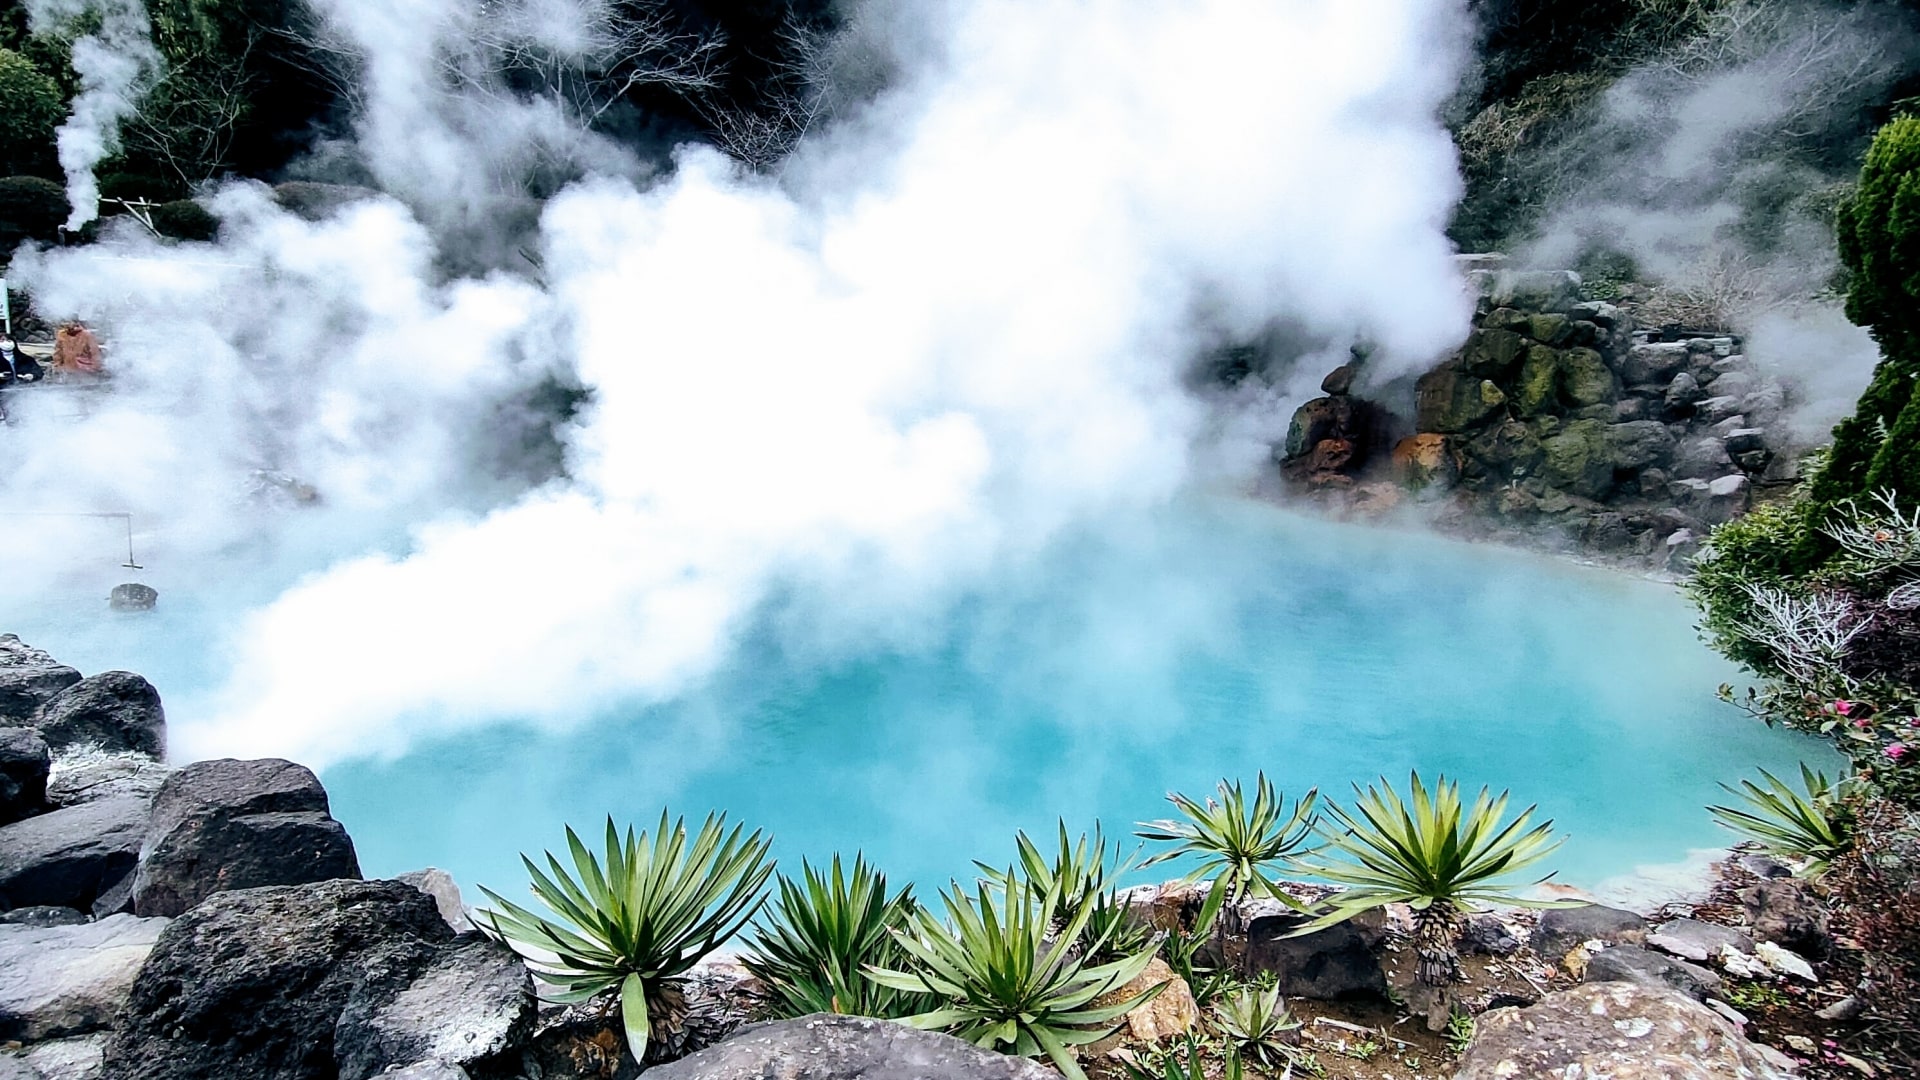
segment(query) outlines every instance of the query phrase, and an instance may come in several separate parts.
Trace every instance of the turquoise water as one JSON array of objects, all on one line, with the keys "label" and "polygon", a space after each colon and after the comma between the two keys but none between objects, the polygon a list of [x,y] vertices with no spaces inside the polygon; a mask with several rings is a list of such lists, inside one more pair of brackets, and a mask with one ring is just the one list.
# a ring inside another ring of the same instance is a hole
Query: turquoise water
[{"label": "turquoise water", "polygon": [[[1719,780],[1825,753],[1801,737],[1769,731],[1713,698],[1713,687],[1740,675],[1695,640],[1690,607],[1671,587],[1488,547],[1307,520],[1256,504],[1203,503],[1073,541],[929,618],[903,619],[885,648],[850,641],[826,647],[799,605],[770,605],[764,627],[702,691],[667,704],[610,706],[593,717],[532,717],[422,744],[396,760],[348,762],[322,774],[370,876],[434,864],[517,897],[524,887],[516,853],[558,846],[563,823],[653,822],[664,805],[696,817],[716,808],[773,832],[783,861],[862,849],[897,878],[932,884],[1011,855],[1013,831],[1104,823],[1110,836],[1164,813],[1167,790],[1204,793],[1220,778],[1264,771],[1289,793],[1314,785],[1339,795],[1350,781],[1439,770],[1537,803],[1571,838],[1557,862],[1563,880],[1585,885],[1727,841],[1702,810]],[[171,702],[206,689],[220,669],[202,623],[230,597],[169,595],[160,582],[163,611],[145,620],[30,619],[18,632],[88,670],[121,666],[149,673]]]}]

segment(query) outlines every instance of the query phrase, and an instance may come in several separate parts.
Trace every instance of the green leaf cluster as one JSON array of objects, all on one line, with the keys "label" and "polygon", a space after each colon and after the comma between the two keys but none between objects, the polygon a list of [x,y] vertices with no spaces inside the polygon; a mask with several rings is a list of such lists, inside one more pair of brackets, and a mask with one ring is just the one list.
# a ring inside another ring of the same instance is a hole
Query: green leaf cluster
[{"label": "green leaf cluster", "polygon": [[729,832],[723,816],[709,816],[690,840],[684,819],[670,822],[664,811],[652,837],[627,829],[623,840],[610,817],[607,822],[603,858],[590,851],[570,827],[566,831],[572,873],[548,852],[546,872],[523,855],[534,893],[552,917],[528,910],[482,887],[494,907],[477,912],[476,924],[525,958],[553,1002],[583,1002],[617,985],[628,1048],[636,1060],[644,1060],[648,1041],[657,1034],[675,1034],[671,1015],[658,1030],[651,1020],[667,981],[682,975],[748,922],[764,901],[762,890],[774,868],[766,857],[771,841],[736,824]]},{"label": "green leaf cluster", "polygon": [[747,968],[773,991],[775,1016],[794,1017],[823,1012],[894,1019],[928,1012],[939,1003],[930,993],[905,991],[870,980],[863,972],[866,966],[898,967],[906,956],[893,934],[905,928],[916,905],[908,886],[889,896],[886,877],[857,854],[849,872],[836,854],[825,871],[803,861],[800,881],[780,876],[777,899],[742,960]]},{"label": "green leaf cluster", "polygon": [[[1351,812],[1329,802],[1327,810],[1336,827],[1322,827],[1334,858],[1307,866],[1310,873],[1348,887],[1326,900],[1326,913],[1302,929],[1306,933],[1391,903],[1407,903],[1417,913],[1440,903],[1466,911],[1493,904],[1542,908],[1568,906],[1566,902],[1538,900],[1522,896],[1501,881],[1549,858],[1565,841],[1552,836],[1551,821],[1532,825],[1532,805],[1507,821],[1508,792],[1495,797],[1484,786],[1470,806],[1463,801],[1459,784],[1442,776],[1430,791],[1416,772],[1410,778],[1410,800],[1405,800],[1384,780],[1363,790],[1355,784],[1356,802]],[[1549,874],[1529,884],[1543,884],[1553,876]]]},{"label": "green leaf cluster", "polygon": [[1282,1068],[1295,1062],[1300,1052],[1288,1038],[1304,1026],[1285,1005],[1276,986],[1267,988],[1241,987],[1223,996],[1216,1008],[1215,1027],[1231,1043],[1238,1058],[1252,1060],[1269,1069]]},{"label": "green leaf cluster", "polygon": [[0,160],[9,176],[50,157],[55,131],[63,116],[64,104],[58,83],[37,68],[30,59],[11,49],[0,48]]},{"label": "green leaf cluster", "polygon": [[1160,985],[1110,1004],[1095,1005],[1096,999],[1131,982],[1147,968],[1155,953],[1151,946],[1112,962],[1092,963],[1088,956],[1105,944],[1097,939],[1084,949],[1080,940],[1092,907],[1083,906],[1072,922],[1054,932],[1050,916],[1060,905],[1060,882],[1045,889],[1007,869],[1001,877],[1004,886],[983,880],[971,896],[956,883],[941,892],[946,921],[923,908],[912,913],[909,930],[894,933],[910,961],[899,968],[869,967],[868,977],[902,992],[936,994],[945,1005],[904,1020],[913,1027],[946,1031],[979,1046],[1023,1056],[1046,1055],[1069,1080],[1086,1080],[1069,1048],[1094,1042],[1110,1034],[1119,1018],[1158,994]]},{"label": "green leaf cluster", "polygon": [[1842,787],[1802,763],[1800,791],[1764,769],[1758,770],[1765,785],[1744,778],[1737,789],[1722,783],[1721,787],[1742,801],[1746,808],[1713,805],[1707,808],[1718,823],[1760,843],[1768,852],[1805,862],[1800,874],[1811,878],[1825,873],[1832,861],[1850,849],[1852,842],[1852,815],[1843,797]]},{"label": "green leaf cluster", "polygon": [[1299,903],[1281,889],[1272,871],[1311,851],[1310,841],[1318,821],[1314,808],[1319,794],[1311,789],[1287,810],[1284,794],[1278,793],[1262,772],[1257,776],[1255,797],[1249,803],[1239,781],[1221,781],[1217,788],[1218,797],[1201,804],[1178,792],[1167,795],[1183,819],[1140,823],[1136,834],[1144,839],[1172,843],[1177,846],[1144,860],[1143,867],[1191,855],[1200,860],[1184,878],[1191,882],[1210,877],[1224,886],[1229,906],[1254,892],[1297,908]]}]

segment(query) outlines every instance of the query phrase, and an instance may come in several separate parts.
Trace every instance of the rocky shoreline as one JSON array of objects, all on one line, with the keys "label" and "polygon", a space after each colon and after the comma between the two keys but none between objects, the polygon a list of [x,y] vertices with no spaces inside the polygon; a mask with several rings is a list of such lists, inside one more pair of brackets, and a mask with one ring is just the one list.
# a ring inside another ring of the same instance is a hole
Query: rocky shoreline
[{"label": "rocky shoreline", "polygon": [[[362,881],[352,842],[311,771],[283,760],[165,763],[165,714],[155,688],[133,673],[81,674],[9,635],[0,636],[0,1080],[115,1080],[223,1077],[445,1080],[622,1080],[641,1071],[626,1054],[611,1000],[566,1007],[541,1004],[524,962],[473,927],[454,881],[438,870]],[[1715,894],[1648,914],[1597,906],[1473,916],[1464,937],[1469,982],[1460,998],[1475,1032],[1458,1046],[1403,1020],[1395,1003],[1411,993],[1407,911],[1391,909],[1296,938],[1299,917],[1273,901],[1247,901],[1202,948],[1215,965],[1275,985],[1305,1022],[1298,1040],[1331,1077],[1782,1077],[1799,1067],[1793,1057],[1745,1036],[1735,985],[1815,993],[1834,946],[1819,908],[1782,865],[1753,855],[1723,863]],[[663,1079],[1046,1077],[1051,1069],[894,1024],[838,1016],[766,1021],[768,1000],[750,974],[731,960],[710,960],[684,980],[685,1057],[647,1069]],[[1168,987],[1081,1056],[1090,1076],[1119,1078],[1166,1040],[1193,1029],[1201,1012],[1191,988],[1159,960],[1137,982]],[[1161,930],[1191,929],[1204,888],[1176,883],[1121,893],[1135,919]]]},{"label": "rocky shoreline", "polygon": [[1462,349],[1412,382],[1367,387],[1364,358],[1326,375],[1320,396],[1300,405],[1273,456],[1285,486],[1338,516],[1371,519],[1412,516],[1457,535],[1578,553],[1609,564],[1682,573],[1712,526],[1742,514],[1767,491],[1798,482],[1797,447],[1779,423],[1791,403],[1785,386],[1750,362],[1738,337],[1677,327],[1638,328],[1628,308],[1582,297],[1582,279],[1571,271],[1511,271],[1499,256],[1462,256],[1479,301],[1472,329]]}]

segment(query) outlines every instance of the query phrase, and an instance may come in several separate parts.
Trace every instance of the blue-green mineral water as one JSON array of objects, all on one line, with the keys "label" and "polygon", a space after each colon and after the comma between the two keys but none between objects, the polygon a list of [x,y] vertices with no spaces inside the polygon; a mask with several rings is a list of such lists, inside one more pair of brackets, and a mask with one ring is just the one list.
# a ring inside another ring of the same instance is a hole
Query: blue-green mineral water
[{"label": "blue-green mineral water", "polygon": [[[597,829],[606,816],[648,827],[665,807],[697,818],[716,808],[773,833],[783,862],[862,850],[897,878],[930,886],[972,873],[972,860],[1008,860],[1015,829],[1051,832],[1060,817],[1076,832],[1100,820],[1111,837],[1166,812],[1166,791],[1205,795],[1219,779],[1265,773],[1290,794],[1315,786],[1336,797],[1381,774],[1401,784],[1411,768],[1513,791],[1518,804],[1536,803],[1571,838],[1555,863],[1563,880],[1587,887],[1730,840],[1704,813],[1721,780],[1829,755],[1817,743],[1765,727],[1715,700],[1715,686],[1742,676],[1697,641],[1691,606],[1670,586],[1496,548],[1300,518],[1259,504],[1186,504],[1131,527],[1073,539],[878,642],[811,644],[792,630],[814,622],[772,603],[763,625],[701,689],[669,702],[611,704],[594,716],[530,717],[420,744],[396,760],[335,763],[322,774],[370,877],[433,864],[516,897],[525,890],[517,853],[560,847],[563,824]],[[149,673],[170,700],[191,696],[221,674],[206,654],[193,596],[162,596],[162,612],[100,635],[60,618],[19,632],[83,668],[124,667]]]}]

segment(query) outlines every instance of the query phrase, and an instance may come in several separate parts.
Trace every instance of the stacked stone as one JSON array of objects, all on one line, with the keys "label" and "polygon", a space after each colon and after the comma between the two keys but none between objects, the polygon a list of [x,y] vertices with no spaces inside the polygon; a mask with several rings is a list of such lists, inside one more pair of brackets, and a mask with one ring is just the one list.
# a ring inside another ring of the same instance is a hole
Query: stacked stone
[{"label": "stacked stone", "polygon": [[1515,524],[1557,526],[1595,548],[1638,552],[1672,566],[1690,554],[1707,528],[1746,511],[1754,483],[1790,479],[1790,465],[1769,443],[1767,429],[1786,405],[1782,387],[1753,370],[1732,336],[1697,336],[1661,342],[1611,303],[1580,300],[1580,278],[1571,272],[1475,270],[1469,274],[1481,294],[1474,328],[1460,353],[1421,377],[1416,384],[1415,434],[1394,446],[1395,478],[1412,489],[1455,489],[1473,509]]}]

